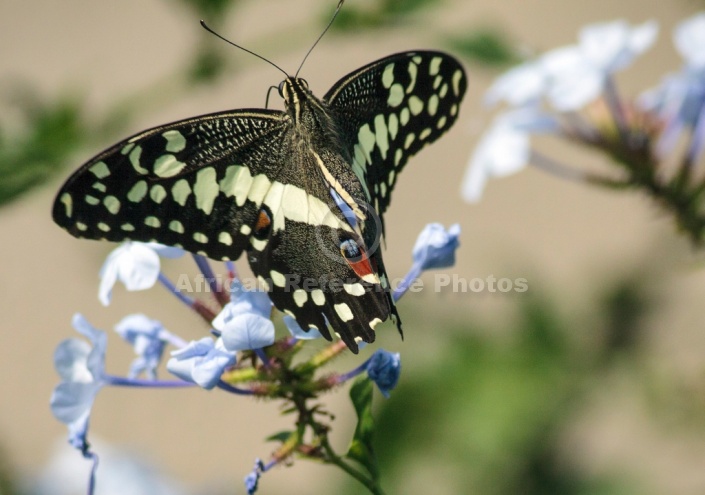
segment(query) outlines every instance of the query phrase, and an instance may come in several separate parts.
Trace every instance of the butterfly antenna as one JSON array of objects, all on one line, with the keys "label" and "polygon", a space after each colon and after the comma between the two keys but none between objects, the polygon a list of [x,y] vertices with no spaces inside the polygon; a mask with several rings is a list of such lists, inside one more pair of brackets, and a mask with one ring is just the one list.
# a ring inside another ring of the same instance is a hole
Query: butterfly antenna
[{"label": "butterfly antenna", "polygon": [[204,20],[200,20],[200,23],[203,28],[212,34],[231,45],[244,51],[266,62],[277,69],[285,75],[285,77],[288,77],[288,74],[276,64],[262,56],[250,50],[227,39],[221,35],[216,32],[207,25]]},{"label": "butterfly antenna", "polygon": [[313,44],[304,57],[294,77],[297,77],[306,60],[310,54],[319,42],[329,29],[333,23],[339,12],[345,0],[339,0],[337,7],[326,27]]}]

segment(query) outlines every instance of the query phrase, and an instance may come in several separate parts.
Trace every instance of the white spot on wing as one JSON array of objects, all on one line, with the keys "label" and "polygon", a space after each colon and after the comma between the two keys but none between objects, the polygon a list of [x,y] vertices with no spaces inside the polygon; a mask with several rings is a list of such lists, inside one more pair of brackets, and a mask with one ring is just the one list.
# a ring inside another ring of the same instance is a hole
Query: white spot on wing
[{"label": "white spot on wing", "polygon": [[339,304],[334,304],[334,308],[337,314],[341,319],[342,321],[347,322],[354,318],[353,314],[349,306],[345,303],[341,303]]},{"label": "white spot on wing", "polygon": [[292,295],[295,303],[298,307],[303,307],[307,300],[308,299],[307,292],[302,289],[296,289],[293,293]]},{"label": "white spot on wing", "polygon": [[216,170],[212,167],[208,167],[200,170],[196,175],[196,181],[193,187],[193,191],[195,198],[197,208],[201,209],[205,214],[210,214],[213,208],[214,202],[219,193],[219,187],[216,181]]}]

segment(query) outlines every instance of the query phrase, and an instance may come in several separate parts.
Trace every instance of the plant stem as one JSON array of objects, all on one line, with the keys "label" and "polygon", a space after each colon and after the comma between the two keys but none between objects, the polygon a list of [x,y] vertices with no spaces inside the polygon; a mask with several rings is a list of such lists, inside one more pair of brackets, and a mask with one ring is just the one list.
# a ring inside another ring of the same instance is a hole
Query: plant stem
[{"label": "plant stem", "polygon": [[321,444],[327,456],[326,461],[338,467],[361,483],[374,495],[384,495],[384,492],[379,485],[377,480],[369,477],[352,467],[334,452],[327,438],[327,434],[323,433],[320,437]]}]

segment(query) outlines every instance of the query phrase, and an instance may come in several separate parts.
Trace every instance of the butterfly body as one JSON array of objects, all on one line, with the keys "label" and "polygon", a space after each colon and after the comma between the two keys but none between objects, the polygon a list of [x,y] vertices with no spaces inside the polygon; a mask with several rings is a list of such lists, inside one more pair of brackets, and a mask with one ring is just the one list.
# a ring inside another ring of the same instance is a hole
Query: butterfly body
[{"label": "butterfly body", "polygon": [[179,247],[216,259],[237,259],[245,250],[251,268],[277,308],[294,317],[303,329],[315,328],[330,340],[330,326],[355,353],[358,340],[373,342],[375,325],[393,316],[402,331],[378,246],[383,229],[382,218],[398,173],[412,154],[438,137],[455,121],[466,86],[465,74],[456,60],[441,52],[404,52],[374,62],[340,80],[321,100],[312,94],[305,80],[288,76],[278,88],[286,110],[236,110],[197,117],[150,129],[116,144],[87,162],[62,186],[54,206],[53,219],[74,236],[96,239],[154,241]]}]

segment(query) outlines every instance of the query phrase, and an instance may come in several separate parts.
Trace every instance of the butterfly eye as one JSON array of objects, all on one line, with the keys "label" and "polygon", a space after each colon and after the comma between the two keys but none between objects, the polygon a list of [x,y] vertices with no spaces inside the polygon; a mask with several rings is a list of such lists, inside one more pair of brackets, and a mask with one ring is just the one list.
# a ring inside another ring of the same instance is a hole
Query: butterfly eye
[{"label": "butterfly eye", "polygon": [[267,239],[271,230],[271,215],[265,208],[261,208],[259,212],[256,223],[254,228],[253,235],[256,239],[261,240]]},{"label": "butterfly eye", "polygon": [[284,98],[284,90],[285,82],[287,81],[281,81],[278,87],[278,91],[280,96],[283,98]]}]

